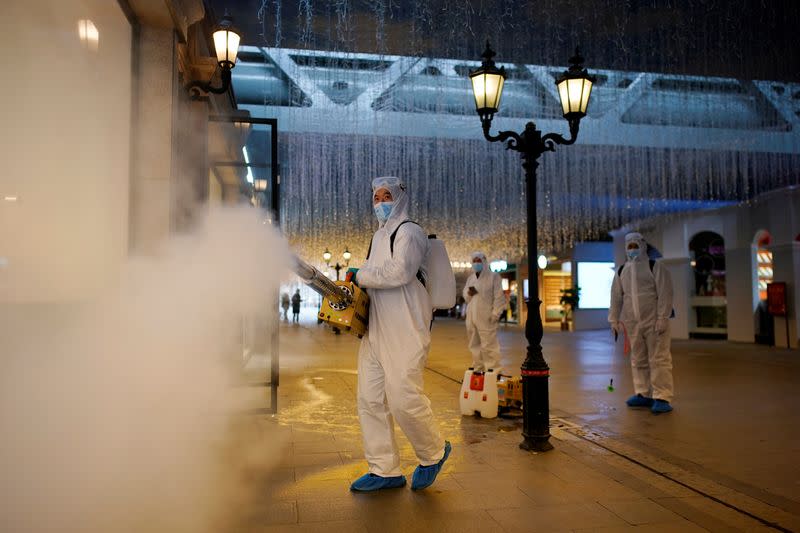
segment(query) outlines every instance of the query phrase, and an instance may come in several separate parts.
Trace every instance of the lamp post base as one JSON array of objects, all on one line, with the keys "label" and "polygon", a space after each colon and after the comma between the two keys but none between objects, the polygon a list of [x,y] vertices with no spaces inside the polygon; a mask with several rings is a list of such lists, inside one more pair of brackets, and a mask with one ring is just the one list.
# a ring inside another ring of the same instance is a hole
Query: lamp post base
[{"label": "lamp post base", "polygon": [[545,452],[554,449],[553,445],[549,443],[549,435],[545,437],[526,437],[519,445],[520,448],[527,451],[540,452]]},{"label": "lamp post base", "polygon": [[[543,334],[543,326],[539,309],[542,302],[538,298],[528,302],[528,313],[525,334],[528,341],[527,356],[521,367],[522,392],[523,396],[523,423],[522,434],[524,441],[519,445],[522,449],[539,452],[545,452],[554,448],[548,441],[550,436],[549,427],[550,420],[549,413],[549,380],[550,370],[543,357],[541,345]],[[534,272],[533,267],[529,265],[529,269]]]}]

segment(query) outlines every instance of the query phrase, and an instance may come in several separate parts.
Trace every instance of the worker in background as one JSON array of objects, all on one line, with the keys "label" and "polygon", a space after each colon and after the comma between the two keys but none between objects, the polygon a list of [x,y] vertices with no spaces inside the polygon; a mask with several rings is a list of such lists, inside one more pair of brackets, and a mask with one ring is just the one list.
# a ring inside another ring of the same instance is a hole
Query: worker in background
[{"label": "worker in background", "polygon": [[507,303],[500,276],[489,269],[488,262],[485,255],[481,252],[473,252],[472,257],[472,266],[473,272],[467,280],[462,294],[467,304],[466,324],[469,348],[472,354],[473,362],[472,368],[476,371],[484,371],[492,369],[499,374],[501,370],[500,363],[500,349],[497,337],[498,322],[501,314],[506,312]]},{"label": "worker in background", "polygon": [[672,313],[673,294],[671,276],[661,262],[649,259],[645,240],[640,233],[629,233],[625,238],[627,261],[613,278],[608,319],[615,336],[623,334],[630,345],[630,356],[635,394],[626,401],[628,407],[646,407],[656,414],[672,411],[673,388],[672,359],[670,349],[669,319]]},{"label": "worker in background", "polygon": [[413,447],[420,464],[413,473],[411,488],[417,491],[433,484],[451,449],[450,443],[442,438],[432,412],[430,402],[423,392],[423,373],[429,351],[432,309],[428,292],[423,284],[425,274],[421,271],[429,246],[427,236],[421,227],[408,219],[409,197],[401,180],[396,177],[380,177],[372,181],[373,207],[380,225],[372,239],[367,260],[360,270],[351,269],[347,275],[361,287],[367,289],[370,298],[369,330],[362,340],[358,356],[358,412],[362,430],[365,456],[369,466],[369,472],[352,483],[351,491],[372,491],[405,486],[407,480],[402,474],[398,447],[394,434],[394,420],[398,423]]}]

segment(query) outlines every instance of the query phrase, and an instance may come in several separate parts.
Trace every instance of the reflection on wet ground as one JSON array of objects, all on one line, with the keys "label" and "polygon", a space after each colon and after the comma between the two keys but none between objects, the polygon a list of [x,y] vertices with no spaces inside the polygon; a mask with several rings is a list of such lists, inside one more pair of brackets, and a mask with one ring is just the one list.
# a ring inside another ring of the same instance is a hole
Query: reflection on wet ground
[{"label": "reflection on wet ground", "polygon": [[[661,457],[668,457],[680,463],[692,462],[716,479],[733,479],[754,489],[769,491],[782,498],[800,501],[800,464],[789,459],[800,447],[800,414],[790,400],[800,380],[800,360],[796,352],[756,345],[730,343],[722,341],[674,341],[675,412],[665,416],[655,416],[647,411],[628,409],[623,402],[632,392],[629,361],[607,331],[549,332],[544,336],[543,351],[551,369],[550,390],[551,415],[568,418],[632,443]],[[504,367],[519,368],[524,356],[525,338],[517,331],[509,329],[500,333]],[[429,364],[445,374],[456,376],[462,371],[464,357],[453,357],[438,350],[433,353]],[[607,390],[612,378],[615,390]]]},{"label": "reflection on wet ground", "polygon": [[[794,455],[799,443],[797,417],[787,402],[763,402],[763,398],[791,397],[800,365],[787,352],[725,343],[676,341],[675,345],[676,411],[663,417],[623,407],[631,386],[627,360],[605,332],[546,333],[543,352],[551,368],[550,388],[552,452],[533,455],[519,450],[521,419],[461,417],[458,405],[459,380],[469,361],[462,321],[436,321],[425,386],[443,435],[453,443],[453,454],[433,488],[419,494],[402,488],[380,494],[351,494],[348,483],[366,471],[356,409],[356,355],[358,340],[309,323],[281,328],[281,381],[278,416],[263,421],[263,437],[279,443],[273,467],[250,469],[250,498],[236,519],[234,530],[287,531],[553,531],[595,528],[678,531],[738,529],[756,530],[771,522],[789,530],[800,529],[800,501]],[[509,328],[500,332],[504,368],[518,368],[525,350],[521,331]],[[411,447],[398,428],[397,433],[403,471],[409,475],[417,463]]]}]

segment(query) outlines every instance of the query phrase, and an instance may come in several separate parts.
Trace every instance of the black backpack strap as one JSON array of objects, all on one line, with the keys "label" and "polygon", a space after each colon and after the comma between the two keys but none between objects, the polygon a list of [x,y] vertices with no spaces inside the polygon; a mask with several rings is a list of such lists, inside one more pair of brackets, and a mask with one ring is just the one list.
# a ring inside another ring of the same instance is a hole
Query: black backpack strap
[{"label": "black backpack strap", "polygon": [[624,263],[618,268],[617,275],[621,277],[621,274],[623,269],[625,265],[625,263]]},{"label": "black backpack strap", "polygon": [[393,248],[395,239],[400,227],[407,223],[411,223],[419,225],[414,221],[410,220],[406,220],[402,222],[401,222],[390,236],[390,253],[393,257]]},{"label": "black backpack strap", "polygon": [[[393,232],[390,236],[390,253],[393,257],[393,248],[396,235],[400,227],[404,224],[410,222],[416,224],[416,222],[410,220],[406,220],[401,222]],[[367,254],[366,259],[369,259],[371,253],[372,243],[371,239],[369,245]]]}]

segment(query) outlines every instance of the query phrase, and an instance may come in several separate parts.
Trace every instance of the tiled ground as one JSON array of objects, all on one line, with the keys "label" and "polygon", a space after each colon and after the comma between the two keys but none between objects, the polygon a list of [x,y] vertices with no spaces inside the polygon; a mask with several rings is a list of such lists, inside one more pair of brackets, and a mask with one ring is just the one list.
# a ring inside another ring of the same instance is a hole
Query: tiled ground
[{"label": "tiled ground", "polygon": [[[733,508],[742,509],[779,524],[787,530],[800,530],[795,499],[786,489],[795,481],[792,470],[772,484],[785,489],[771,492],[747,477],[747,464],[738,471],[714,469],[718,463],[703,461],[710,452],[693,444],[718,430],[730,431],[712,417],[700,425],[695,416],[681,416],[691,405],[676,399],[676,411],[663,417],[628,412],[620,406],[629,383],[623,364],[602,361],[591,352],[604,342],[606,353],[614,350],[600,335],[548,334],[545,347],[552,360],[551,400],[554,450],[538,455],[519,450],[520,420],[483,420],[458,414],[458,379],[467,363],[462,323],[443,321],[434,326],[434,341],[425,386],[444,436],[453,443],[453,453],[433,487],[417,494],[406,488],[372,494],[354,494],[347,490],[351,481],[366,471],[355,407],[357,338],[336,335],[312,322],[281,328],[281,381],[278,416],[242,419],[243,432],[264,442],[263,453],[250,442],[249,453],[269,455],[253,461],[262,466],[247,470],[245,489],[225,529],[232,531],[361,531],[385,533],[396,531],[464,532],[519,531],[765,531],[771,528]],[[519,366],[513,351],[522,351],[519,331],[511,330],[501,335],[507,367]],[[404,471],[409,477],[417,461],[398,428]],[[691,342],[677,350],[727,353],[727,343],[710,346]],[[787,452],[798,446],[795,441],[770,434],[771,449]],[[734,345],[731,356],[739,367],[749,363]],[[680,384],[715,380],[714,375],[677,380]],[[619,392],[609,394],[605,389],[610,373]],[[693,357],[676,355],[676,377],[680,366]],[[758,442],[746,443],[756,454]],[[783,362],[796,372],[799,365]]]}]

